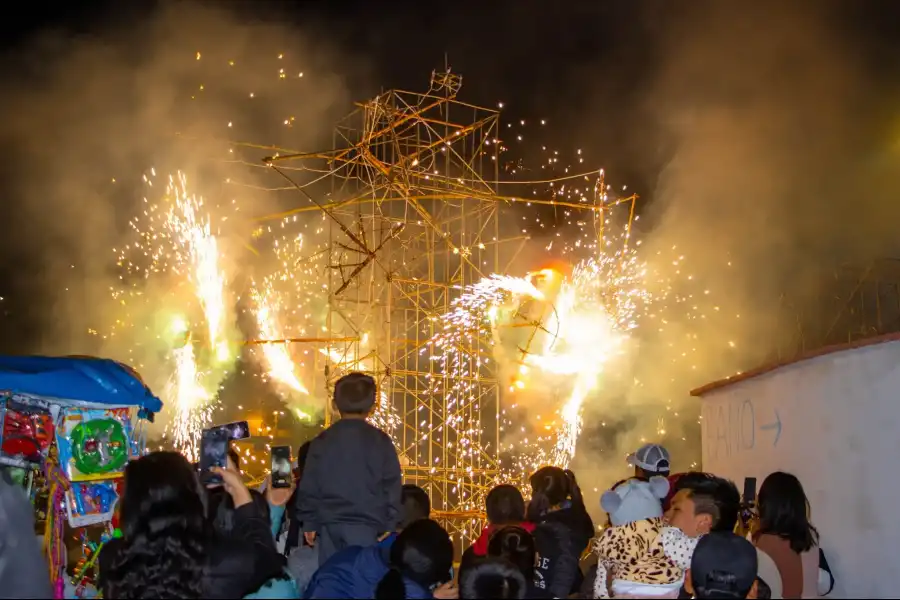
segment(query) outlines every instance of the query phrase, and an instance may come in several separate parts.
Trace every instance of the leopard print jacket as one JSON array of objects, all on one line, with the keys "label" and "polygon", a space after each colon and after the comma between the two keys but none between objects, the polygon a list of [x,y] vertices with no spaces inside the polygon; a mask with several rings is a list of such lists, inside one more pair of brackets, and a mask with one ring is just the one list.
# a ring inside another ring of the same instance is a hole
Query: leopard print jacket
[{"label": "leopard print jacket", "polygon": [[598,569],[595,584],[595,598],[608,598],[608,578],[624,580],[636,583],[655,585],[669,585],[679,582],[688,568],[697,540],[686,536],[680,529],[664,526],[662,519],[654,518],[634,522],[606,529],[595,542],[594,550],[598,555]]}]

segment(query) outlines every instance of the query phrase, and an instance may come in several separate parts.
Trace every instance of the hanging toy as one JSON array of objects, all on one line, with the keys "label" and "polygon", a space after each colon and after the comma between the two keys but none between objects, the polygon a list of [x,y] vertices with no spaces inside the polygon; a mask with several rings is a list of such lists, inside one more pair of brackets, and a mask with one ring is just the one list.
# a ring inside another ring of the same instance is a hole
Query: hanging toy
[{"label": "hanging toy", "polygon": [[103,474],[118,470],[124,467],[128,460],[128,441],[121,423],[112,419],[98,419],[78,424],[71,433],[72,453],[75,469],[86,475]]},{"label": "hanging toy", "polygon": [[127,409],[97,409],[71,408],[66,411],[56,437],[60,456],[60,461],[72,481],[88,481],[121,477],[129,459],[134,455],[131,441],[132,431],[131,415]]}]

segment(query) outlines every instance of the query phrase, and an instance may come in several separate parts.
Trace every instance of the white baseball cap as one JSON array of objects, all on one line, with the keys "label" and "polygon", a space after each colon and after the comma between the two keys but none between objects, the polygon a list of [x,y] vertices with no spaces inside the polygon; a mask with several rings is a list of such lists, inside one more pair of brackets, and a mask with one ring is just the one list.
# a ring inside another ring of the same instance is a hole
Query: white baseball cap
[{"label": "white baseball cap", "polygon": [[670,471],[670,456],[667,450],[663,446],[656,444],[646,444],[638,449],[636,452],[629,455],[626,460],[629,465],[640,468],[646,471],[656,473]]}]

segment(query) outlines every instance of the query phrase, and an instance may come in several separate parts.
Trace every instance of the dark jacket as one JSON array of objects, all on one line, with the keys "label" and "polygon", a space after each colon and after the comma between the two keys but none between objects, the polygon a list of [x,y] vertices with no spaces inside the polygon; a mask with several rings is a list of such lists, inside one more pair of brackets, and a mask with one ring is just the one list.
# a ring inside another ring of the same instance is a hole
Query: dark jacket
[{"label": "dark jacket", "polygon": [[314,574],[304,594],[304,598],[311,599],[339,598],[358,599],[373,598],[377,585],[389,569],[389,556],[391,547],[397,536],[393,534],[379,543],[370,547],[353,546],[339,551],[330,558]]},{"label": "dark jacket", "polygon": [[[459,568],[461,572],[473,565],[476,560],[487,556],[490,539],[495,532],[502,528],[502,526],[487,525],[482,531],[481,535],[462,554]],[[524,529],[530,533],[534,533],[535,525],[529,522],[523,522],[515,525]]]},{"label": "dark jacket", "polygon": [[395,531],[398,524],[402,485],[400,464],[392,441],[385,433],[361,419],[342,419],[324,431],[312,441],[297,493],[294,518],[301,523],[304,531],[318,531],[320,527],[335,524],[368,525],[380,532]]},{"label": "dark jacket", "polygon": [[53,598],[53,589],[49,580],[47,562],[43,556],[35,531],[32,507],[27,498],[23,489],[0,478],[0,598]]},{"label": "dark jacket", "polygon": [[[233,514],[233,529],[228,537],[216,536],[211,538],[207,548],[208,560],[202,587],[204,598],[218,599],[241,598],[257,591],[270,580],[284,575],[284,559],[276,550],[268,520],[253,502],[235,510]],[[115,539],[106,544],[98,557],[100,590],[106,588],[107,582],[104,577],[124,542],[120,539]],[[104,597],[111,597],[105,592]]]},{"label": "dark jacket", "polygon": [[581,556],[594,534],[593,524],[584,507],[576,504],[569,504],[561,509],[549,512],[542,516],[533,533],[538,556],[535,573],[536,586],[558,598],[564,598],[579,591],[583,578],[579,563]]}]

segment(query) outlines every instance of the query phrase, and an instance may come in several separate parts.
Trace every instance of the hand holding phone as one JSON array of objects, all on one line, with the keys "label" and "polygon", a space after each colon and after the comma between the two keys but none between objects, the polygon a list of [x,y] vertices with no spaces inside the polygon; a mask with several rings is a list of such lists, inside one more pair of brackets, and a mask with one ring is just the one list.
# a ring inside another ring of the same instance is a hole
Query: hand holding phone
[{"label": "hand holding phone", "polygon": [[200,447],[200,472],[201,482],[205,484],[222,484],[222,476],[213,472],[214,468],[226,469],[227,463],[227,454],[230,438],[227,431],[217,428],[202,431]]}]

